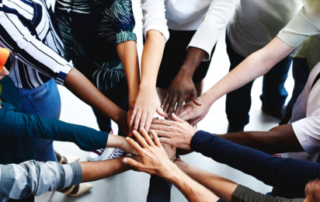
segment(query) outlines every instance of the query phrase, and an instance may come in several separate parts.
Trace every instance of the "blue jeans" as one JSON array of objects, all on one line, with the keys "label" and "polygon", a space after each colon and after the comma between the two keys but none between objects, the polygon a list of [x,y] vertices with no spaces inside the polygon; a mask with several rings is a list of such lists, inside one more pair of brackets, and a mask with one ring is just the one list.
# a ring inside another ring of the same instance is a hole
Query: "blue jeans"
[{"label": "blue jeans", "polygon": [[[19,91],[22,103],[23,111],[24,113],[29,114],[39,115],[40,117],[54,119],[59,119],[61,110],[61,104],[60,95],[58,90],[57,85],[54,79],[51,79],[40,87],[33,89],[19,89]],[[35,160],[42,161],[57,161],[56,155],[55,155],[53,147],[53,141],[45,139],[37,139],[36,148]]]},{"label": "blue jeans", "polygon": [[[128,111],[129,98],[128,91],[128,87],[126,78],[122,78],[118,84],[117,84],[112,88],[101,92],[108,98],[118,106],[123,109],[123,110]],[[93,109],[95,115],[97,120],[98,125],[101,131],[108,132],[112,131],[111,124],[111,120],[110,118],[103,115],[99,112],[97,110]],[[122,136],[126,136],[119,128],[118,133],[118,135]]]},{"label": "blue jeans", "polygon": [[285,109],[284,116],[280,123],[281,125],[283,124],[287,124],[291,118],[293,107],[299,95],[300,95],[304,88],[306,83],[307,83],[310,71],[308,66],[307,59],[305,58],[294,58],[293,60],[292,71],[294,82],[294,88],[292,94],[292,96]]},{"label": "blue jeans", "polygon": [[[287,57],[274,66],[268,73],[264,75],[263,82],[262,94],[260,97],[263,107],[268,110],[281,110],[284,104],[288,94],[284,86],[284,84],[287,78],[289,69],[291,64],[291,59],[289,55]],[[243,129],[245,125],[249,123],[249,112],[251,105],[251,90],[253,81],[244,86],[232,92],[227,94],[226,105],[226,112],[230,127],[231,126],[237,129]],[[233,49],[231,43],[226,35],[227,51],[230,62],[230,71],[232,70],[246,58],[239,54]]]}]

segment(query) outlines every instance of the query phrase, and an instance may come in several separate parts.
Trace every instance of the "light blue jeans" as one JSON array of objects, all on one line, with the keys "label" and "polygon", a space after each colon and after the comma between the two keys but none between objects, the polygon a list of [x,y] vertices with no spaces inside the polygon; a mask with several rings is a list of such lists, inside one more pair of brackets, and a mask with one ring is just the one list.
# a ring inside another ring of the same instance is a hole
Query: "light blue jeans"
[{"label": "light blue jeans", "polygon": [[[41,117],[55,119],[59,119],[61,110],[61,104],[60,95],[58,90],[57,85],[54,79],[50,79],[47,83],[37,88],[33,89],[18,89],[21,97],[23,109],[24,113],[29,114],[39,115]],[[45,139],[37,139],[37,147],[35,156],[35,160],[47,162],[45,161],[57,161],[54,151],[53,146],[53,141]]]}]

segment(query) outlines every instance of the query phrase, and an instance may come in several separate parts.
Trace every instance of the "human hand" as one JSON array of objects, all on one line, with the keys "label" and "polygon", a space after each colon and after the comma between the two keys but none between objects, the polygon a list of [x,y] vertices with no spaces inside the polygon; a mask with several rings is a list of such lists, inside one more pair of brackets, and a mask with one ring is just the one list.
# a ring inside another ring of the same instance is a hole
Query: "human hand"
[{"label": "human hand", "polygon": [[133,167],[134,169],[151,174],[155,174],[163,177],[167,177],[170,173],[171,169],[174,165],[168,156],[165,150],[159,141],[157,134],[151,130],[151,133],[153,137],[153,141],[148,134],[146,130],[142,128],[140,131],[141,135],[136,131],[133,132],[133,134],[136,138],[138,142],[135,141],[127,136],[127,142],[136,150],[140,157],[141,161],[142,162],[138,162],[130,158],[124,158],[124,163],[126,163]]},{"label": "human hand", "polygon": [[133,112],[133,108],[131,107],[129,107],[127,114],[127,122],[129,130],[128,136],[129,134],[130,138],[132,136],[133,128],[130,124],[130,122]]},{"label": "human hand", "polygon": [[153,118],[156,111],[160,114],[159,115],[163,116],[167,115],[160,109],[160,106],[158,98],[155,90],[151,90],[141,89],[136,100],[134,108],[132,114],[129,119],[129,126],[133,126],[133,130],[138,130],[138,128],[145,128],[148,132]]},{"label": "human hand", "polygon": [[[201,104],[198,99],[197,96],[197,91],[195,87],[194,83],[192,80],[192,76],[184,73],[183,72],[179,72],[177,76],[174,78],[169,87],[166,94],[161,106],[163,110],[167,113],[168,117],[175,111],[178,113],[187,98],[191,98],[192,102],[196,105],[200,106]],[[177,107],[176,105],[177,102]]]},{"label": "human hand", "polygon": [[190,145],[192,138],[197,131],[197,130],[188,123],[184,121],[178,117],[173,113],[171,117],[173,121],[167,120],[154,119],[151,126],[151,129],[155,131],[160,137],[160,142],[166,144],[168,144],[181,149],[190,150]]},{"label": "human hand", "polygon": [[177,115],[178,116],[182,119],[188,122],[193,126],[197,124],[199,122],[205,117],[209,110],[211,106],[207,100],[206,102],[205,94],[199,97],[200,102],[201,100],[202,105],[200,106],[195,105],[193,102],[189,102],[184,105]]},{"label": "human hand", "polygon": [[176,148],[174,146],[167,144],[162,144],[162,145],[166,152],[168,156],[171,161],[174,161],[176,154]]},{"label": "human hand", "polygon": [[1,81],[4,77],[5,76],[9,75],[9,71],[5,68],[7,67],[3,67],[1,71],[0,72],[0,79]]}]

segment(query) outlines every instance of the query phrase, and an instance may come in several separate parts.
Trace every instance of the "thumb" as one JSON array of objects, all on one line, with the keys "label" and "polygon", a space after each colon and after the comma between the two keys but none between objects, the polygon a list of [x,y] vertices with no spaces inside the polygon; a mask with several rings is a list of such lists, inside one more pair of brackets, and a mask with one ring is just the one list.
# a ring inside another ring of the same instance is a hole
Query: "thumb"
[{"label": "thumb", "polygon": [[197,96],[197,93],[195,89],[192,94],[191,98],[194,104],[198,105],[196,106],[201,106],[201,103]]},{"label": "thumb", "polygon": [[139,162],[137,162],[137,161],[130,158],[124,158],[123,161],[124,163],[129,165],[130,166],[139,170],[139,168],[143,165]]},{"label": "thumb", "polygon": [[167,112],[166,114],[161,107],[158,107],[156,111],[157,111],[157,112],[160,116],[165,117],[167,116]]},{"label": "thumb", "polygon": [[174,113],[172,113],[171,118],[172,116],[172,120],[182,123],[186,122],[180,118]]}]

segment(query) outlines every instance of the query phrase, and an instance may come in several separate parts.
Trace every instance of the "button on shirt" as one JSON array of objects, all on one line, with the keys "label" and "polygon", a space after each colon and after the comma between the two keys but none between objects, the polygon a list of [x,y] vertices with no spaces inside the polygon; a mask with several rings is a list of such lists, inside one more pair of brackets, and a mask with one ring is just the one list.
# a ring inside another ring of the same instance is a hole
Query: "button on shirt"
[{"label": "button on shirt", "polygon": [[116,45],[123,42],[130,41],[136,41],[136,36],[133,32],[135,22],[132,10],[132,5],[130,0],[60,0],[56,1],[55,14],[57,18],[65,48],[65,57],[68,61],[72,60],[76,68],[82,72],[99,90],[106,90],[111,88],[119,82],[125,76],[122,64],[116,50]]},{"label": "button on shirt", "polygon": [[40,86],[52,78],[52,77],[56,79],[57,83],[63,84],[66,76],[72,68],[72,64],[68,63],[63,57],[63,45],[58,33],[58,27],[53,12],[53,5],[43,0],[0,0],[0,46],[8,48],[14,57],[10,71],[10,77],[18,88],[23,88],[32,89]]}]

